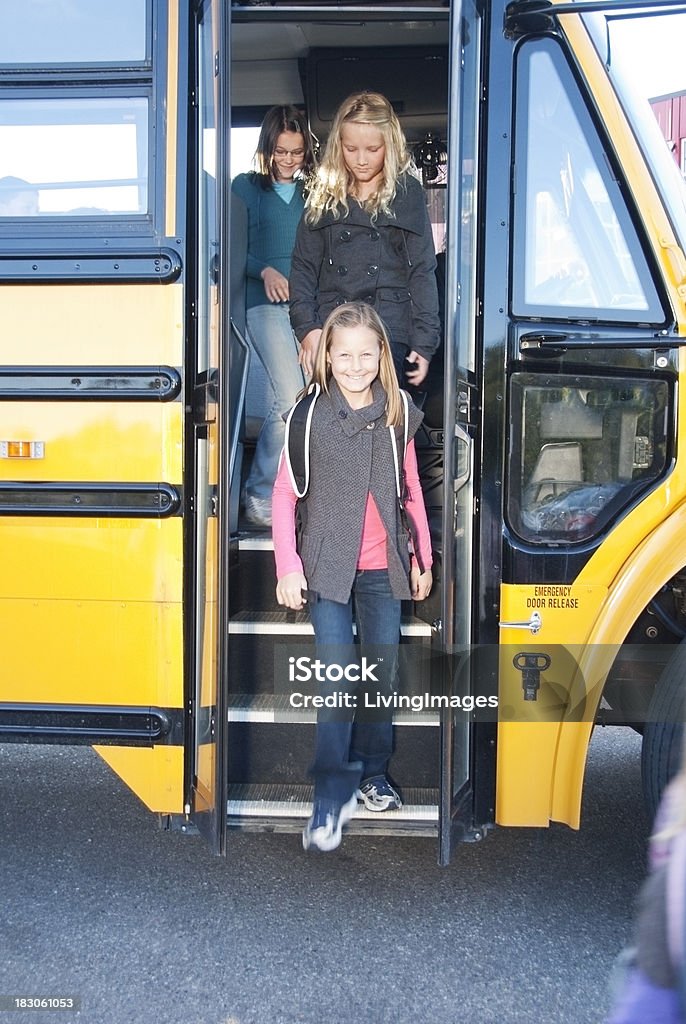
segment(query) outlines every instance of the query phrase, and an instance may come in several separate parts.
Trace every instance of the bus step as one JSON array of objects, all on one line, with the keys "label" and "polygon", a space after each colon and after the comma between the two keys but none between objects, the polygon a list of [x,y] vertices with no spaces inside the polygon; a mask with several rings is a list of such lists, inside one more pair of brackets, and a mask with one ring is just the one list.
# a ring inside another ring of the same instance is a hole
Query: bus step
[{"label": "bus step", "polygon": [[[229,796],[227,806],[227,827],[249,831],[300,832],[311,813],[312,788],[306,785],[298,786],[242,784],[229,786]],[[369,811],[360,803],[354,817],[345,828],[348,834],[401,835],[436,835],[438,828],[438,790],[425,788],[407,788],[402,791],[404,802],[402,809],[380,813]]]},{"label": "bus step", "polygon": [[[229,694],[228,722],[276,723],[280,724],[299,723],[315,723],[318,715],[315,709],[293,707],[289,697],[285,695],[259,694],[235,694]],[[393,719],[394,724],[400,726],[438,726],[440,722],[439,712],[421,710],[417,711],[403,708],[394,712]]]},{"label": "bus step", "polygon": [[[231,617],[229,627],[229,634],[268,634],[285,635],[289,634],[312,635],[313,631],[308,614],[304,612],[272,611],[257,612],[242,611]],[[431,625],[417,618],[401,621],[401,635],[409,637],[429,637],[433,634]]]}]

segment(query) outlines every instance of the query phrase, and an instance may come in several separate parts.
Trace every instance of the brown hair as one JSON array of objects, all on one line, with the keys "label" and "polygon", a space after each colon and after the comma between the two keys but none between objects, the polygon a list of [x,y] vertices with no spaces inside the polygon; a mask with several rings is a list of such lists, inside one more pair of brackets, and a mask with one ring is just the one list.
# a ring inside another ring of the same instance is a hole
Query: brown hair
[{"label": "brown hair", "polygon": [[304,154],[302,167],[298,173],[302,177],[307,178],[313,171],[315,164],[315,140],[309,129],[305,115],[295,107],[288,105],[269,108],[263,120],[254,158],[256,176],[262,188],[267,189],[276,181],[273,167],[274,153],[279,135],[285,132],[301,133],[303,139]]}]

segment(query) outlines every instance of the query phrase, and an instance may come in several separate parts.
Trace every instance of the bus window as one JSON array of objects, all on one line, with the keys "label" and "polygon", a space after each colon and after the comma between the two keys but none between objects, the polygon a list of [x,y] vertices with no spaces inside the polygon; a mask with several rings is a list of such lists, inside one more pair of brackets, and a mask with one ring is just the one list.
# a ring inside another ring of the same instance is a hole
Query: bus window
[{"label": "bus window", "polygon": [[668,406],[668,385],[665,381],[628,378],[574,377],[516,373],[511,380],[513,443],[508,505],[509,523],[520,537],[534,543],[578,543],[596,535],[640,493],[645,492],[667,470],[667,456],[665,411]]},{"label": "bus window", "polygon": [[36,64],[137,63],[146,60],[148,0],[77,0],[47,3],[43,0],[0,0],[0,64],[18,66]]},{"label": "bus window", "polygon": [[231,132],[230,173],[232,179],[241,173],[246,173],[254,169],[253,158],[256,150],[260,132],[260,125],[248,127],[232,127]]},{"label": "bus window", "polygon": [[[138,216],[148,213],[148,99],[143,96],[118,96],[109,95],[89,98],[70,96],[58,98],[0,99],[0,217],[32,214],[66,216]],[[3,193],[17,191],[17,180],[38,193],[37,210],[3,204]]]},{"label": "bus window", "polygon": [[546,39],[525,45],[519,54],[517,92],[516,185],[514,214],[513,313],[524,316],[572,317],[628,323],[663,323],[664,315],[641,246],[620,189],[608,165],[587,110],[569,98],[579,93],[556,42]]}]

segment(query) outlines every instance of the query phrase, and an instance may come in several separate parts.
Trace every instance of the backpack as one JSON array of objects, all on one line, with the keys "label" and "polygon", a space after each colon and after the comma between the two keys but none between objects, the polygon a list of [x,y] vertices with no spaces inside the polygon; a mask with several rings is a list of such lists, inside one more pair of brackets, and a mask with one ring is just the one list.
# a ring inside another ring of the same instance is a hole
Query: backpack
[{"label": "backpack", "polygon": [[[291,484],[298,499],[296,510],[296,537],[300,548],[300,540],[306,520],[306,497],[309,490],[310,476],[310,436],[315,404],[321,393],[321,385],[313,382],[309,386],[306,394],[293,406],[286,419],[284,449],[284,456]],[[408,441],[408,397],[401,388],[400,392],[403,404],[403,444],[402,461],[399,457],[395,427],[389,427],[393,457],[396,492],[401,522],[408,538],[408,548],[415,558],[422,574],[424,569],[416,539],[413,525],[405,510],[406,489],[403,464]]]}]

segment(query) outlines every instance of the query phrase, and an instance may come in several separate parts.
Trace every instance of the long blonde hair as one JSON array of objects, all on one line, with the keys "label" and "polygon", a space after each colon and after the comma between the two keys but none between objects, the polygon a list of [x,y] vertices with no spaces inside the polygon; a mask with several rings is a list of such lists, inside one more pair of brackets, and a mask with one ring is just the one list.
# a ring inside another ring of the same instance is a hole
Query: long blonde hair
[{"label": "long blonde hair", "polygon": [[388,336],[382,321],[374,308],[363,302],[351,302],[340,305],[333,310],[325,321],[315,357],[312,382],[318,383],[324,392],[329,393],[332,374],[330,364],[327,359],[337,329],[363,327],[372,331],[376,336],[380,350],[378,378],[386,394],[386,426],[401,426],[403,422],[403,405],[392,357]]},{"label": "long blonde hair", "polygon": [[385,151],[383,170],[383,181],[378,191],[365,202],[363,207],[371,213],[373,220],[381,211],[390,216],[399,176],[412,167],[412,160],[401,125],[389,101],[382,94],[371,92],[359,92],[348,97],[337,110],[321,163],[311,180],[305,215],[307,223],[316,224],[325,212],[332,212],[336,218],[340,215],[340,207],[348,214],[348,197],[354,190],[355,179],[345,164],[341,140],[342,126],[347,123],[359,123],[372,125],[380,131],[384,139]]}]

